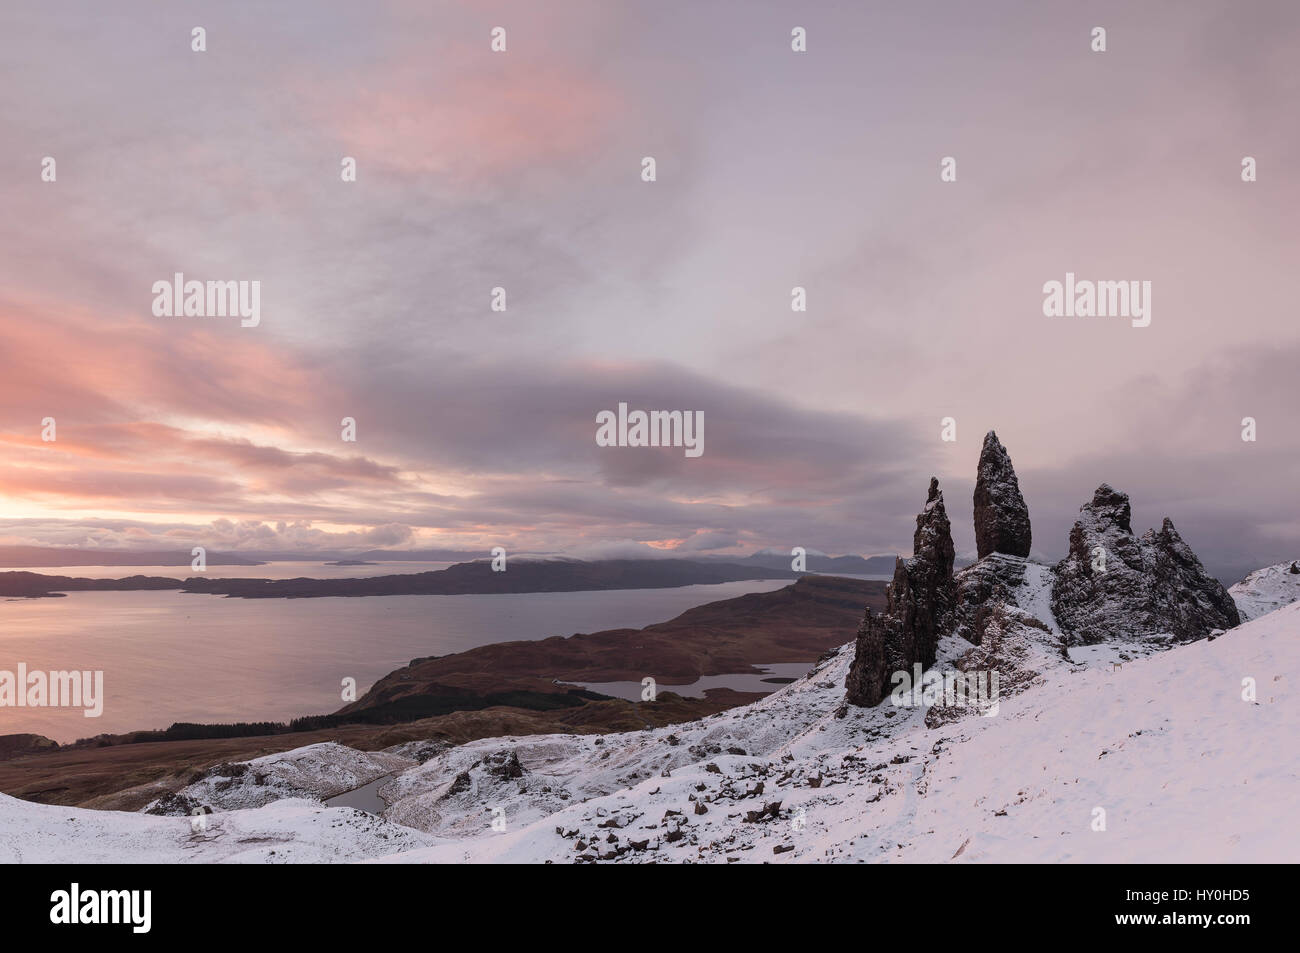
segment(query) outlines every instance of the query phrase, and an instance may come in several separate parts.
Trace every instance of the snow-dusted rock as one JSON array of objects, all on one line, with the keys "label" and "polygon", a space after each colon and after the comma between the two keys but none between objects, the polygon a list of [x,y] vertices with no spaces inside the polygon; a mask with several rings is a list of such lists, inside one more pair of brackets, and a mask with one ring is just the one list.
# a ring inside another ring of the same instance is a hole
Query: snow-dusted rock
[{"label": "snow-dusted rock", "polygon": [[1032,535],[1028,509],[1020,490],[1018,480],[1009,455],[992,430],[985,435],[979,462],[974,497],[974,521],[978,556],[982,558],[994,552],[1023,557],[1030,555]]},{"label": "snow-dusted rock", "polygon": [[[1071,533],[1069,555],[1052,570],[1029,562],[1029,519],[1008,454],[991,430],[982,447],[976,491],[975,526],[981,559],[954,575],[950,528],[936,480],[932,479],[925,511],[917,519],[913,559],[899,562],[887,593],[887,608],[880,616],[867,611],[855,642],[855,660],[846,680],[846,700],[852,705],[873,706],[890,694],[889,681],[918,665],[926,669],[936,661],[935,646],[944,637],[954,637],[981,648],[965,650],[958,667],[961,671],[997,671],[1004,680],[1003,691],[1013,693],[1034,682],[1045,658],[1070,663],[1069,647],[1114,642],[1125,646],[1116,659],[1128,658],[1233,627],[1240,621],[1233,599],[1204,568],[1167,518],[1161,530],[1136,538],[1131,530],[1129,497],[1104,483],[1082,509]],[[990,632],[996,635],[995,644],[983,645]]]},{"label": "snow-dusted rock", "polygon": [[[1054,576],[1050,568],[1018,558],[995,553],[957,573],[958,605],[953,617],[962,621],[953,627],[949,652],[956,657],[952,667],[959,672],[976,674],[987,680],[995,673],[998,699],[1017,694],[1040,682],[1050,670],[1071,665],[1062,636],[1049,605]],[[971,715],[969,704],[937,703],[927,711],[926,722],[931,728]]]},{"label": "snow-dusted rock", "polygon": [[867,608],[856,639],[855,659],[846,680],[847,699],[851,704],[869,706],[877,704],[886,693],[890,672],[910,669],[918,662],[925,668],[934,664],[937,644],[952,605],[954,550],[950,525],[937,479],[931,478],[926,505],[917,518],[912,559],[897,561],[894,577],[887,591],[887,607],[883,614],[875,615]]},{"label": "snow-dusted rock", "polygon": [[311,798],[323,800],[365,785],[386,775],[412,766],[416,759],[383,752],[363,752],[335,743],[321,743],[244,762],[217,765],[206,772],[204,777],[172,795],[166,795],[147,806],[144,813],[163,815],[186,815],[203,808],[218,811],[257,807],[285,798]]},{"label": "snow-dusted rock", "polygon": [[1254,571],[1228,589],[1238,609],[1242,621],[1251,620],[1300,600],[1300,560],[1267,567]]},{"label": "snow-dusted rock", "polygon": [[1132,642],[1136,650],[1148,649],[1170,641],[1187,641],[1202,638],[1215,629],[1229,629],[1241,621],[1235,604],[1222,585],[1208,574],[1167,517],[1159,532],[1149,531],[1138,539],[1131,530],[1129,496],[1103,483],[1083,508],[1071,532],[1068,556],[1057,565],[1051,606],[1060,625],[1073,642],[1088,644],[1117,639]]}]

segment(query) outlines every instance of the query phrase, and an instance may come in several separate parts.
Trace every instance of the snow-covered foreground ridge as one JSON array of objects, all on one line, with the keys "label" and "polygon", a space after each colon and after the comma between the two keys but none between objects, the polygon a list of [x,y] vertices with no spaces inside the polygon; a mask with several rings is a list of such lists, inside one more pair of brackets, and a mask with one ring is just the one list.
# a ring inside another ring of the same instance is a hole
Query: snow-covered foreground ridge
[{"label": "snow-covered foreground ridge", "polygon": [[[921,709],[844,705],[844,684],[854,645],[845,645],[803,679],[760,701],[689,724],[619,735],[494,738],[451,748],[362,755],[336,745],[319,745],[257,760],[228,784],[212,778],[182,793],[216,809],[198,831],[187,817],[92,811],[35,804],[0,795],[0,860],[59,862],[131,861],[642,862],[982,861],[1081,862],[1292,862],[1300,858],[1300,828],[1291,805],[1300,777],[1300,721],[1293,684],[1300,669],[1300,604],[1292,604],[1211,639],[1117,664],[1104,646],[1089,647],[1067,660],[1043,644],[1014,647],[1040,674],[1021,693],[1002,698],[994,717],[969,716],[928,729]],[[379,792],[392,804],[382,818],[314,799],[388,771],[394,773]],[[1037,616],[1044,613],[1032,565],[1021,608]],[[941,644],[939,667],[947,667],[971,646],[951,637]]]}]

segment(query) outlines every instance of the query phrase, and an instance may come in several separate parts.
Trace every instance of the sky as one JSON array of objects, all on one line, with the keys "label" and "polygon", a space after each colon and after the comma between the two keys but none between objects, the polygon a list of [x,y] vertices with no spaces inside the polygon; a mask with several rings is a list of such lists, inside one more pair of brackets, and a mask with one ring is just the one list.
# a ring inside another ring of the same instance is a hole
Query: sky
[{"label": "sky", "polygon": [[[0,10],[0,544],[263,551],[433,547],[601,555],[701,555],[796,547],[831,553],[906,553],[931,474],[943,486],[959,553],[974,550],[970,500],[982,435],[994,428],[1014,459],[1033,522],[1035,557],[1061,558],[1076,510],[1103,481],[1131,494],[1137,531],[1170,517],[1212,572],[1228,577],[1300,554],[1296,293],[1300,183],[1300,7],[1288,2],[1011,3],[544,2],[10,3]],[[1151,281],[1151,322],[1043,315],[1043,285],[1070,272],[1083,279]],[[596,415],[618,407],[703,412],[706,451],[596,445]],[[261,282],[261,319],[155,316],[154,282],[186,279]],[[806,288],[807,311],[791,310],[793,287]],[[1241,181],[1244,156],[1256,159],[1257,181]],[[806,53],[791,50],[793,28],[806,30]],[[490,309],[494,287],[506,289],[506,311]],[[342,181],[343,157],[356,159],[356,181]],[[956,159],[956,181],[940,180],[946,156]],[[342,418],[356,420],[356,441],[342,440]],[[491,49],[493,28],[505,28],[506,51]],[[1256,440],[1242,440],[1243,417],[1256,419]],[[655,181],[642,180],[643,157],[656,159]]]}]

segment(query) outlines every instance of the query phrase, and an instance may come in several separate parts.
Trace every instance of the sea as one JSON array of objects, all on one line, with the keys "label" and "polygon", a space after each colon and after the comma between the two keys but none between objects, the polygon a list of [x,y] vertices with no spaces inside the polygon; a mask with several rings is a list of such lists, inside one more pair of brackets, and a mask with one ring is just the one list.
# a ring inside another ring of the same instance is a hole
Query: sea
[{"label": "sea", "polygon": [[[358,696],[381,677],[419,657],[444,655],[495,642],[538,639],[619,628],[638,628],[670,619],[692,607],[749,593],[776,590],[793,580],[755,580],[677,588],[516,594],[420,595],[252,600],[174,591],[76,592],[54,598],[0,600],[0,671],[16,672],[20,661],[30,671],[103,671],[103,714],[92,719],[76,708],[0,707],[0,734],[31,732],[65,743],[103,733],[165,728],[176,722],[218,723],[290,720],[297,716],[330,713],[343,706],[343,679],[354,679]],[[370,566],[333,567],[319,563],[271,563],[260,566],[209,566],[208,577],[326,578],[426,571],[445,568],[447,563],[387,563]],[[184,578],[190,567],[91,567],[31,568],[45,574],[108,578],[139,574]],[[780,685],[746,677],[743,683],[772,691]]]}]

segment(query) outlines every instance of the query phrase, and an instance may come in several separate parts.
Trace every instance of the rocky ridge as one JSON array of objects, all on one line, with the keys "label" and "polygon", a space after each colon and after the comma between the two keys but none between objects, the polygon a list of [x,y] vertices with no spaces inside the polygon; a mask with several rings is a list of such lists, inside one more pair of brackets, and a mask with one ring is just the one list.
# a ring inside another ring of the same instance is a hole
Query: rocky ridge
[{"label": "rocky ridge", "polygon": [[1129,496],[1103,483],[1082,510],[1071,532],[1068,556],[1057,565],[1051,606],[1059,622],[1070,635],[1085,645],[1120,637],[1154,644],[1200,640],[1215,629],[1233,628],[1241,622],[1235,603],[1222,584],[1207,574],[1195,553],[1183,540],[1169,518],[1165,517],[1160,531],[1149,530],[1139,539],[1131,530]]},{"label": "rocky ridge", "polygon": [[1229,589],[1243,622],[1251,620],[1300,600],[1300,561],[1289,561],[1255,570]]},{"label": "rocky ridge", "polygon": [[[1078,661],[1072,649],[1112,642],[1126,659],[1172,644],[1201,639],[1241,623],[1235,602],[1221,584],[1210,576],[1167,517],[1161,529],[1136,537],[1131,530],[1129,498],[1105,483],[1083,507],[1071,533],[1069,555],[1053,568],[1028,560],[1032,537],[1028,513],[1010,457],[992,430],[983,442],[974,497],[974,517],[979,561],[953,574],[951,533],[937,481],[932,478],[925,508],[918,518],[912,559],[899,559],[882,614],[866,611],[856,639],[854,660],[846,679],[846,700],[855,706],[876,706],[889,692],[889,682],[904,682],[935,665],[935,646],[945,638],[976,647],[959,651],[954,665],[958,673],[998,673],[1000,694],[1013,694],[1035,683],[1044,667]],[[928,719],[938,724],[959,716],[951,703],[932,706]]]}]

